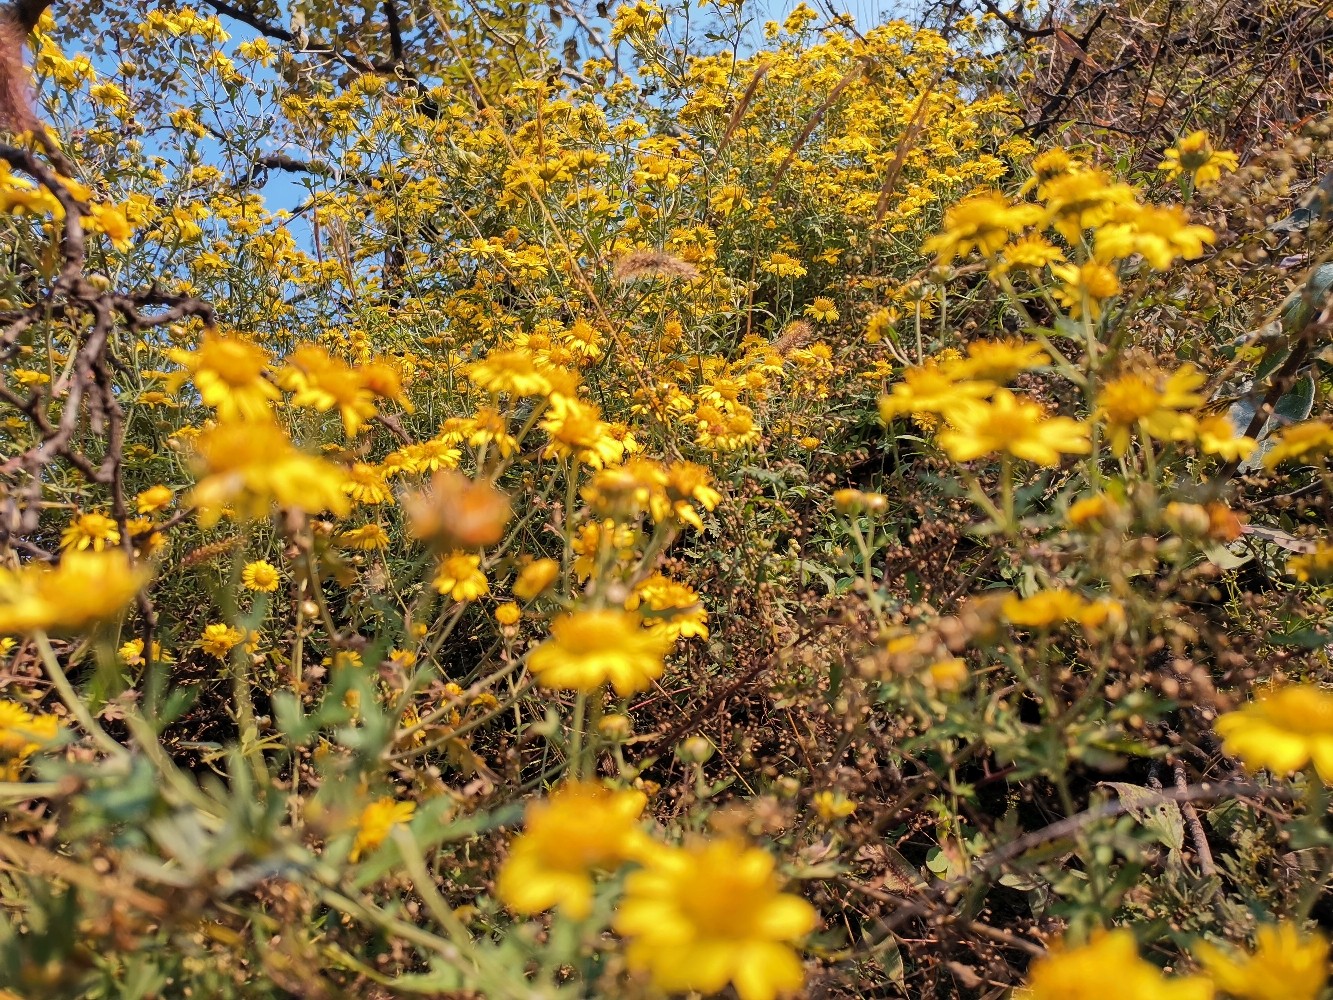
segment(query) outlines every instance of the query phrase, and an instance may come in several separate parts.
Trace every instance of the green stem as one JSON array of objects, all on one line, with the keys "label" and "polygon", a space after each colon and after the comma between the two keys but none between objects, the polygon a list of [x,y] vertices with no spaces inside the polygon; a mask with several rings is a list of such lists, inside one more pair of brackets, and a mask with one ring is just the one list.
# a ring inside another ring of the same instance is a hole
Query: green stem
[{"label": "green stem", "polygon": [[580,690],[576,696],[571,727],[569,758],[572,768],[574,778],[579,779],[583,777],[584,771],[583,751],[585,716],[587,701],[587,694]]},{"label": "green stem", "polygon": [[106,753],[119,760],[128,760],[130,755],[127,749],[105,732],[74,689],[59,663],[45,632],[39,631],[32,635],[53,686],[72,715]]}]

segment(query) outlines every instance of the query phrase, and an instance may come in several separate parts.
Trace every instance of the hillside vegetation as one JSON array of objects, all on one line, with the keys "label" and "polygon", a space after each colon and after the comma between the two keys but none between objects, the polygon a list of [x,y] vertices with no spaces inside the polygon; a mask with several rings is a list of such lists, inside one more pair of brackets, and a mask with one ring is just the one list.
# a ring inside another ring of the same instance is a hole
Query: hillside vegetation
[{"label": "hillside vegetation", "polygon": [[1315,1000],[1328,994],[1333,762],[1333,390],[1329,5],[1298,2],[950,3],[875,25],[801,2],[779,20],[748,0],[577,6],[579,0],[383,0],[379,3],[99,0],[75,9],[19,0],[0,18],[0,722],[0,998],[296,998],[1011,997],[1039,1000]]}]

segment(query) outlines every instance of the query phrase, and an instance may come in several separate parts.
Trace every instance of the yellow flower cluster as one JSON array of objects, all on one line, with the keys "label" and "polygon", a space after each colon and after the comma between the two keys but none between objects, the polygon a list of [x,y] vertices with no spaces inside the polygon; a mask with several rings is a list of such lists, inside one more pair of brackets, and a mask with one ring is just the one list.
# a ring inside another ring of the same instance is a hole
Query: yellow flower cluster
[{"label": "yellow flower cluster", "polygon": [[614,918],[614,929],[629,941],[625,959],[632,969],[646,973],[656,988],[666,991],[715,993],[732,984],[741,1000],[769,1000],[800,988],[805,975],[793,945],[817,926],[815,909],[798,896],[781,891],[772,856],[735,839],[722,839],[673,848],[655,841],[638,824],[646,800],[640,791],[615,791],[587,782],[570,782],[528,808],[524,832],[515,839],[497,881],[497,894],[514,911],[531,915],[556,905],[574,920],[588,917],[594,905],[594,875],[633,864]]},{"label": "yellow flower cluster", "polygon": [[1068,417],[1048,415],[1039,405],[998,386],[994,380],[972,376],[973,372],[1001,377],[1041,366],[1048,358],[1033,345],[992,343],[980,348],[967,359],[948,359],[905,370],[902,380],[880,402],[880,417],[887,422],[905,414],[920,418],[937,415],[943,418],[946,427],[937,435],[938,444],[956,461],[967,461],[999,452],[1046,466],[1058,466],[1064,454],[1086,454],[1091,450],[1088,425]]},{"label": "yellow flower cluster", "polygon": [[1291,923],[1261,926],[1256,933],[1256,947],[1252,953],[1240,953],[1203,942],[1193,950],[1206,975],[1168,976],[1140,956],[1132,931],[1125,929],[1098,932],[1084,945],[1058,948],[1036,962],[1031,969],[1026,989],[1015,995],[1026,1000],[1090,1000],[1113,997],[1117,1000],[1210,1000],[1219,993],[1234,1000],[1318,1000],[1329,977],[1329,943],[1321,933],[1306,935]]}]

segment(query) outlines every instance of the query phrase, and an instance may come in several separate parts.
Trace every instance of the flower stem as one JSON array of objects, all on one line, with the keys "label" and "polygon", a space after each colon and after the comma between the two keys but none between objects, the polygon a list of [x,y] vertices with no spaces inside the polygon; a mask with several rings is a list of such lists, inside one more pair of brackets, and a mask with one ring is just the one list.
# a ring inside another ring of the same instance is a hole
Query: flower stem
[{"label": "flower stem", "polygon": [[118,759],[128,759],[129,751],[106,732],[95,719],[75,690],[61,667],[45,632],[37,631],[33,636],[42,660],[53,686],[72,715],[89,734],[97,745],[111,756]]}]

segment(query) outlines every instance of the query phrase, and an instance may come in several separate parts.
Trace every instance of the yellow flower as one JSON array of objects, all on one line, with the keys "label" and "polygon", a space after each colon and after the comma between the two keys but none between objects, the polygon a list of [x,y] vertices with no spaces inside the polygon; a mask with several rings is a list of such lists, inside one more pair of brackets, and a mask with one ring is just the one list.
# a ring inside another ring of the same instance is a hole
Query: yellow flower
[{"label": "yellow flower", "polygon": [[63,531],[61,539],[61,549],[82,551],[90,548],[94,551],[101,552],[109,546],[116,546],[120,541],[121,536],[115,520],[99,513],[92,512],[77,515]]},{"label": "yellow flower", "polygon": [[703,523],[698,510],[713,511],[722,499],[721,494],[711,486],[711,475],[705,467],[686,461],[680,461],[669,465],[666,470],[666,480],[664,490],[653,494],[650,500],[650,512],[654,521],[660,522],[671,517],[698,530],[703,531]]},{"label": "yellow flower", "polygon": [[195,352],[172,348],[167,352],[171,359],[182,365],[185,371],[172,376],[168,381],[169,391],[176,392],[187,377],[192,378],[204,404],[215,408],[219,419],[225,421],[243,420],[260,421],[270,419],[270,403],[281,396],[278,388],[265,378],[270,355],[264,349],[241,338],[225,338],[215,330],[206,330]]},{"label": "yellow flower", "polygon": [[1333,545],[1326,541],[1320,541],[1312,552],[1292,557],[1287,564],[1287,570],[1302,582],[1308,582],[1313,579],[1321,580],[1333,577]]},{"label": "yellow flower", "polygon": [[825,823],[830,823],[838,819],[844,818],[855,812],[856,804],[847,798],[842,792],[825,789],[815,793],[812,799],[812,804],[816,812]]},{"label": "yellow flower", "polygon": [[992,382],[973,380],[960,380],[957,376],[955,364],[930,362],[922,366],[904,369],[902,382],[894,385],[890,394],[879,399],[880,417],[886,424],[897,417],[908,414],[918,416],[922,414],[960,411],[994,392],[996,387]]},{"label": "yellow flower", "polygon": [[1087,945],[1055,950],[1033,963],[1023,1000],[1123,1000],[1212,1000],[1214,987],[1206,979],[1198,977],[1167,978],[1158,968],[1139,957],[1133,933],[1125,928],[1109,932],[1098,932]]},{"label": "yellow flower", "polygon": [[1153,369],[1130,372],[1107,383],[1099,394],[1097,416],[1105,420],[1112,450],[1117,456],[1126,454],[1130,441],[1131,430],[1137,427],[1152,437],[1165,440],[1187,439],[1193,435],[1195,424],[1183,418],[1183,412],[1202,405],[1205,399],[1197,391],[1207,380],[1194,366],[1186,364],[1169,375]]},{"label": "yellow flower", "polygon": [[1055,265],[1051,267],[1052,274],[1064,283],[1062,287],[1054,290],[1053,295],[1069,312],[1071,318],[1080,319],[1086,313],[1093,322],[1100,318],[1104,300],[1117,295],[1121,289],[1116,273],[1105,264],[1092,260],[1081,265],[1069,264]]},{"label": "yellow flower", "polygon": [[[146,662],[144,655],[144,642],[140,637],[126,642],[119,648],[118,655],[125,664],[131,666],[143,666]],[[175,660],[169,653],[164,650],[159,642],[154,640],[152,644],[152,660],[157,663],[171,663]]]},{"label": "yellow flower", "polygon": [[957,380],[975,379],[985,382],[1005,383],[1022,371],[1037,369],[1049,364],[1050,357],[1039,344],[1021,340],[1004,340],[996,341],[982,340],[973,342],[967,346],[967,356],[947,363],[944,368]]},{"label": "yellow flower", "polygon": [[659,572],[652,575],[637,586],[624,606],[630,611],[646,609],[646,626],[650,631],[669,637],[672,642],[682,638],[708,638],[707,615],[697,594],[689,586],[670,579]]},{"label": "yellow flower", "polygon": [[939,444],[954,461],[963,462],[996,452],[1003,452],[1048,467],[1059,466],[1062,453],[1085,454],[1090,451],[1089,432],[1085,424],[1067,417],[1047,417],[1039,406],[1001,388],[990,403],[977,403],[944,413],[952,426],[938,434]]},{"label": "yellow flower", "polygon": [[1063,252],[1043,236],[1037,233],[1030,233],[1002,247],[992,270],[992,275],[999,275],[1015,269],[1028,270],[1035,270],[1065,259]]},{"label": "yellow flower", "polygon": [[612,870],[627,861],[641,857],[651,844],[638,822],[647,799],[640,791],[614,791],[594,783],[572,781],[553,791],[547,799],[530,804],[525,811],[525,831],[514,839],[497,879],[496,894],[512,911],[531,915],[558,905],[564,914],[579,921],[591,913],[594,872]]},{"label": "yellow flower", "polygon": [[224,623],[216,623],[206,626],[200,637],[199,646],[206,653],[220,660],[226,660],[234,647],[242,642],[244,635],[237,629]]},{"label": "yellow flower", "polygon": [[376,465],[360,462],[356,462],[346,473],[342,489],[355,503],[367,505],[390,504],[394,501],[384,470]]},{"label": "yellow flower", "polygon": [[664,670],[663,658],[674,641],[667,635],[644,629],[640,615],[622,610],[606,609],[574,612],[557,617],[551,625],[551,638],[532,651],[528,659],[528,668],[542,687],[593,692],[608,682],[622,696],[646,689]]},{"label": "yellow flower", "polygon": [[479,388],[493,395],[505,394],[522,397],[548,395],[552,390],[552,380],[548,372],[538,368],[535,358],[528,351],[493,351],[485,358],[473,364],[469,370],[469,379]]},{"label": "yellow flower", "polygon": [[1238,166],[1238,157],[1234,152],[1214,150],[1205,131],[1199,130],[1179,140],[1176,145],[1167,149],[1158,167],[1173,179],[1184,174],[1190,175],[1195,185],[1202,188],[1219,180],[1223,171],[1234,171]]},{"label": "yellow flower", "polygon": [[489,592],[489,587],[486,575],[480,569],[480,556],[456,551],[443,557],[432,585],[442,595],[459,602],[473,601]]},{"label": "yellow flower", "polygon": [[139,493],[136,498],[137,512],[142,515],[158,512],[166,508],[172,501],[174,494],[170,488],[159,484]]},{"label": "yellow flower", "polygon": [[1101,169],[1078,169],[1052,177],[1042,185],[1039,194],[1045,203],[1047,221],[1073,245],[1079,245],[1084,229],[1096,228],[1114,220],[1122,211],[1137,204],[1137,196],[1134,188],[1124,183],[1114,182]]},{"label": "yellow flower", "polygon": [[936,253],[940,263],[947,264],[959,256],[965,256],[975,247],[984,257],[992,257],[1007,243],[1011,235],[1017,234],[1040,219],[1042,213],[1038,207],[1030,204],[1012,204],[1003,195],[993,192],[982,192],[964,199],[946,211],[944,222],[944,232],[926,241],[922,247],[923,253]]},{"label": "yellow flower", "polygon": [[133,566],[123,549],[103,551],[68,551],[57,566],[41,563],[29,563],[16,570],[0,569],[0,634],[61,630],[77,631],[95,622],[115,616],[149,579],[148,571]]},{"label": "yellow flower", "polygon": [[1326,420],[1312,420],[1290,425],[1278,431],[1275,444],[1264,457],[1264,466],[1271,470],[1284,461],[1296,458],[1311,458],[1333,452],[1333,424]]},{"label": "yellow flower", "polygon": [[1041,186],[1051,179],[1068,173],[1079,168],[1079,164],[1071,157],[1067,150],[1056,147],[1035,156],[1031,163],[1034,176],[1025,182],[1021,190],[1025,194],[1033,188]]},{"label": "yellow flower", "polygon": [[58,719],[54,716],[35,716],[22,704],[8,700],[0,700],[0,752],[8,756],[27,756],[52,740],[58,729]]},{"label": "yellow flower", "polygon": [[1105,520],[1114,512],[1116,504],[1102,493],[1093,496],[1080,499],[1070,505],[1067,514],[1067,519],[1072,526],[1081,528],[1093,523]]},{"label": "yellow flower", "polygon": [[684,848],[663,848],[650,855],[645,868],[629,875],[614,927],[627,940],[626,959],[631,968],[646,971],[657,988],[665,992],[717,993],[731,983],[741,1000],[772,1000],[780,994],[798,991],[805,980],[801,961],[793,945],[817,926],[816,910],[804,899],[781,891],[771,855],[731,838]]},{"label": "yellow flower", "polygon": [[514,595],[524,601],[531,601],[548,589],[560,573],[560,565],[555,559],[544,558],[532,561],[523,567],[512,588]]},{"label": "yellow flower", "polygon": [[1045,628],[1063,621],[1076,621],[1088,628],[1096,628],[1109,622],[1117,623],[1123,619],[1123,607],[1113,599],[1105,598],[1089,601],[1073,591],[1062,589],[1042,590],[1025,599],[1012,594],[1005,598],[1002,605],[1002,613],[1012,624],[1033,628]]},{"label": "yellow flower", "polygon": [[662,493],[665,482],[665,472],[659,463],[644,459],[632,459],[623,465],[597,472],[583,491],[583,496],[591,511],[598,517],[627,523],[635,521],[640,513],[648,508],[654,495]]},{"label": "yellow flower", "polygon": [[343,547],[363,551],[381,550],[387,548],[390,540],[386,531],[378,524],[371,523],[338,533],[337,544]]},{"label": "yellow flower", "polygon": [[1247,770],[1254,771],[1267,768],[1283,776],[1312,762],[1317,772],[1326,784],[1333,784],[1333,693],[1310,684],[1291,684],[1274,689],[1239,709],[1219,717],[1213,726],[1223,739],[1223,751],[1240,759]]},{"label": "yellow flower", "polygon": [[800,261],[788,254],[779,251],[774,253],[760,266],[764,272],[780,277],[801,277],[808,273]]},{"label": "yellow flower", "polygon": [[282,430],[270,423],[224,423],[200,435],[195,443],[203,476],[188,501],[200,508],[199,521],[206,528],[217,523],[225,506],[233,506],[241,517],[260,518],[267,516],[273,504],[311,514],[328,510],[339,516],[347,512],[348,502],[343,490],[344,474],[337,466],[297,451]]},{"label": "yellow flower", "polygon": [[543,453],[544,458],[573,458],[595,469],[602,469],[604,465],[621,462],[626,447],[612,432],[612,428],[600,419],[600,412],[594,404],[568,399],[557,406],[553,406],[548,416],[540,422],[540,426],[551,438]]},{"label": "yellow flower", "polygon": [[1183,209],[1178,206],[1163,207],[1134,205],[1124,207],[1115,221],[1098,228],[1095,240],[1095,257],[1106,264],[1139,252],[1155,270],[1167,270],[1176,258],[1195,259],[1202,256],[1204,245],[1215,243],[1215,234],[1206,226],[1189,224]]},{"label": "yellow flower", "polygon": [[33,754],[55,742],[60,733],[60,724],[57,716],[46,714],[33,714],[24,706],[14,701],[0,700],[0,780],[16,781],[20,779],[24,762]]},{"label": "yellow flower", "polygon": [[293,351],[278,377],[279,385],[294,393],[290,405],[326,412],[337,408],[347,436],[355,436],[366,421],[375,417],[377,412],[374,401],[374,394],[364,381],[361,372],[332,357],[322,347],[306,343]]},{"label": "yellow flower", "polygon": [[1261,926],[1256,933],[1256,948],[1252,954],[1232,955],[1206,943],[1195,948],[1195,954],[1218,988],[1237,1000],[1318,1000],[1329,977],[1329,941],[1318,931],[1305,938],[1293,923]]},{"label": "yellow flower", "polygon": [[839,313],[833,300],[826,297],[817,297],[805,308],[804,313],[816,321],[823,323],[836,321],[839,317]]},{"label": "yellow flower", "polygon": [[920,675],[923,682],[928,688],[944,692],[953,692],[962,688],[970,678],[965,661],[956,657],[949,657],[930,664]]},{"label": "yellow flower", "polygon": [[366,805],[359,816],[356,835],[348,859],[353,862],[358,861],[366,851],[376,848],[386,839],[395,826],[410,821],[416,809],[414,802],[399,802],[391,797],[383,797]]},{"label": "yellow flower", "polygon": [[1205,453],[1218,456],[1228,461],[1240,461],[1248,457],[1258,445],[1253,438],[1237,434],[1234,425],[1225,414],[1214,414],[1194,421],[1193,432]]},{"label": "yellow flower", "polygon": [[277,589],[280,579],[278,569],[265,560],[258,560],[249,563],[243,568],[241,577],[242,583],[247,589],[260,592],[271,592]]},{"label": "yellow flower", "polygon": [[494,614],[496,621],[503,626],[511,626],[517,624],[520,620],[523,612],[515,602],[506,602],[496,607]]}]

